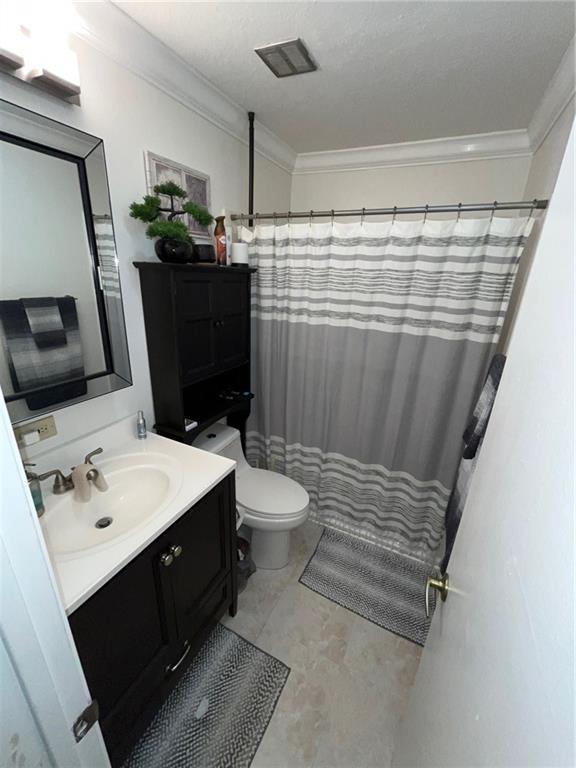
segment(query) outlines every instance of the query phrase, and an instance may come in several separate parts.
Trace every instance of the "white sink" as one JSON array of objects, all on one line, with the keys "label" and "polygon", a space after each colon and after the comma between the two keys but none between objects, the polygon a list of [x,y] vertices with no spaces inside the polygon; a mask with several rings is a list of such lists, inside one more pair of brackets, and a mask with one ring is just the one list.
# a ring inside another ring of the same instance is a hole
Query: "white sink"
[{"label": "white sink", "polygon": [[101,470],[108,483],[108,490],[102,493],[92,486],[91,499],[87,502],[75,501],[73,490],[59,496],[46,494],[45,500],[46,512],[40,519],[49,550],[58,556],[78,557],[122,540],[163,510],[171,503],[181,488],[183,477],[183,467],[172,456],[148,451],[144,453],[124,454],[112,458],[95,461],[95,465]]}]

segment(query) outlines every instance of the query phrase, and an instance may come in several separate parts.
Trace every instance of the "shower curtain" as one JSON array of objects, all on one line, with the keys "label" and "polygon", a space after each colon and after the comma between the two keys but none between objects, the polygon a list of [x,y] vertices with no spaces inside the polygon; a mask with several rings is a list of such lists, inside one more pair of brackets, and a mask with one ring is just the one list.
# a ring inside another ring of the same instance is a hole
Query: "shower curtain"
[{"label": "shower curtain", "polygon": [[437,563],[443,554],[444,514],[459,462],[462,435],[499,336],[521,254],[532,225],[531,218],[486,218],[480,219],[396,221],[385,223],[259,225],[253,232],[242,228],[242,239],[249,242],[250,262],[255,268],[252,301],[255,399],[247,435],[247,458],[253,465],[278,471],[298,480],[310,493],[312,519],[428,563]]}]

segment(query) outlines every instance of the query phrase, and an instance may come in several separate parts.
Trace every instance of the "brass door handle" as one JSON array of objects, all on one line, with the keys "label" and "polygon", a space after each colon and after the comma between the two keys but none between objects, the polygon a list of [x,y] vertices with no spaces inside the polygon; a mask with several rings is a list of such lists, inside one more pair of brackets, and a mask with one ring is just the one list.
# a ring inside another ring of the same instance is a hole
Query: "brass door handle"
[{"label": "brass door handle", "polygon": [[449,586],[449,578],[447,573],[439,577],[435,577],[429,576],[426,581],[425,598],[425,607],[426,617],[430,618],[430,609],[429,605],[430,597],[430,588],[436,589],[438,591],[443,602],[446,600]]}]

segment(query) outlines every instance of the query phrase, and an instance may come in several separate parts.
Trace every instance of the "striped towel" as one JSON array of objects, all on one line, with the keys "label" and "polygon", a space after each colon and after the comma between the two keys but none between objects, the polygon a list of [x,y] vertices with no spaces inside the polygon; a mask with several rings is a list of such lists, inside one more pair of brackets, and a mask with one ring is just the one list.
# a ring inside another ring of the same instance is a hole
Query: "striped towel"
[{"label": "striped towel", "polygon": [[445,574],[462,516],[467,497],[470,484],[475,468],[480,447],[485,434],[503,371],[506,358],[503,354],[496,354],[492,359],[485,382],[475,407],[470,421],[463,435],[464,448],[459,467],[455,486],[451,494],[446,511],[445,521],[446,529],[446,548],[444,558],[441,565],[441,572]]},{"label": "striped towel", "polygon": [[14,393],[40,388],[44,391],[26,397],[26,403],[32,411],[68,400],[86,393],[86,383],[81,381],[69,385],[70,380],[83,377],[85,373],[75,300],[71,295],[58,298],[48,297],[0,301],[0,317],[4,332],[4,340]]},{"label": "striped towel", "polygon": [[95,236],[102,283],[102,289],[105,295],[121,299],[118,266],[118,261],[116,251],[112,220],[108,215],[94,215],[93,219],[94,223]]}]

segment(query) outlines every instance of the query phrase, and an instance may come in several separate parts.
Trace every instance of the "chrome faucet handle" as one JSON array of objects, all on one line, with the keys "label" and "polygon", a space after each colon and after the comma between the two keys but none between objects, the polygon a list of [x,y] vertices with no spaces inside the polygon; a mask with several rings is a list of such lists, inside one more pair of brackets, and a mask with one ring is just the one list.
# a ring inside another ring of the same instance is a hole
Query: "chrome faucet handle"
[{"label": "chrome faucet handle", "polygon": [[100,447],[96,449],[95,449],[85,456],[84,460],[84,464],[92,464],[91,460],[93,456],[103,453],[103,449],[104,448]]},{"label": "chrome faucet handle", "polygon": [[60,469],[55,469],[38,476],[38,480],[42,481],[54,475],[53,493],[59,495],[73,489],[74,486],[71,475],[65,476]]},{"label": "chrome faucet handle", "polygon": [[22,462],[25,470],[26,478],[29,480],[35,480],[39,479],[38,474],[28,469],[30,467],[35,467],[37,463],[31,462]]}]

